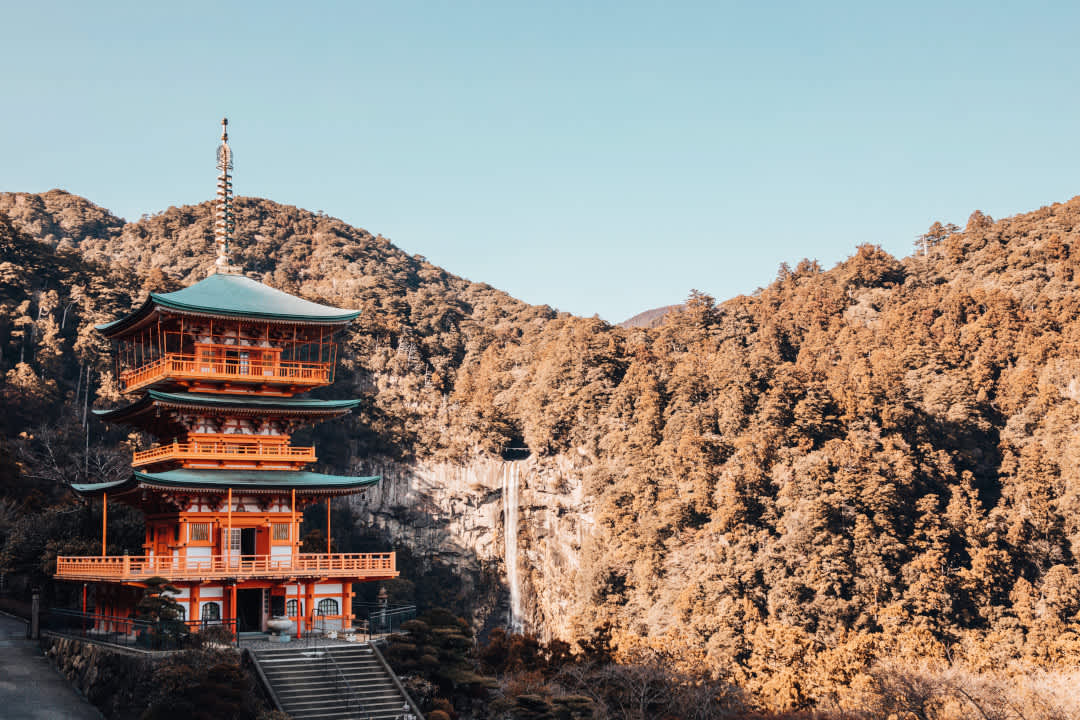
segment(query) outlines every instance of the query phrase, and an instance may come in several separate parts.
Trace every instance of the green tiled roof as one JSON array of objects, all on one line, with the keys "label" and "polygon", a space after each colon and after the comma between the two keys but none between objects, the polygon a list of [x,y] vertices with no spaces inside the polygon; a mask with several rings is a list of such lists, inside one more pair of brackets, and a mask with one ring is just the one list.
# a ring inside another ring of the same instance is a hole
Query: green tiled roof
[{"label": "green tiled roof", "polygon": [[135,471],[131,477],[119,481],[93,484],[72,484],[72,489],[81,494],[98,494],[104,492],[114,492],[121,493],[143,487],[166,490],[171,489],[205,490],[211,492],[221,492],[231,488],[235,491],[250,490],[288,492],[294,487],[299,494],[324,493],[343,494],[376,484],[381,476],[355,477],[338,476],[304,471],[258,471],[203,469],[177,469],[156,473]]},{"label": "green tiled roof", "polygon": [[337,410],[350,409],[359,404],[360,400],[353,399],[339,400],[324,400],[311,398],[275,397],[202,393],[171,393],[149,389],[148,395],[155,400],[180,404],[216,407],[247,407],[289,410],[305,409],[324,410]]},{"label": "green tiled roof", "polygon": [[152,293],[146,303],[132,314],[113,322],[96,326],[104,335],[112,335],[134,324],[157,307],[192,313],[279,321],[338,325],[350,322],[359,315],[359,311],[344,310],[302,299],[271,287],[243,275],[213,274],[195,284],[171,293]]},{"label": "green tiled roof", "polygon": [[93,409],[94,414],[105,420],[114,420],[130,414],[134,410],[139,409],[150,404],[166,404],[197,408],[228,409],[228,408],[270,411],[280,410],[285,412],[304,411],[340,412],[350,410],[362,402],[358,399],[336,400],[324,400],[309,398],[252,396],[203,393],[172,393],[154,390],[149,390],[146,395],[128,405],[117,408],[103,410]]}]

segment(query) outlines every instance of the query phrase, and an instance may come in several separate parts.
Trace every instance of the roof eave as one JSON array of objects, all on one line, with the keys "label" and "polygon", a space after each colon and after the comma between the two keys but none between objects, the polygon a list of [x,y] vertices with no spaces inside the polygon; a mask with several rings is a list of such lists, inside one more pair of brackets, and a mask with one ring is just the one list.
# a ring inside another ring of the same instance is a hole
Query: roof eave
[{"label": "roof eave", "polygon": [[94,326],[97,331],[107,338],[112,338],[122,334],[133,327],[138,325],[149,316],[157,309],[157,306],[150,298],[138,308],[129,314],[109,323],[99,324]]},{"label": "roof eave", "polygon": [[[381,481],[381,476],[352,477],[328,476],[345,482],[302,484],[272,483],[260,484],[231,484],[227,482],[204,484],[188,481],[171,480],[158,474],[133,470],[133,474],[121,480],[102,483],[81,484],[71,483],[72,490],[82,496],[96,496],[103,493],[124,494],[141,489],[194,493],[226,493],[230,489],[243,492],[282,494],[291,493],[295,488],[297,495],[344,495],[356,493]],[[267,476],[277,471],[268,471]]]},{"label": "roof eave", "polygon": [[151,294],[152,299],[157,306],[182,313],[202,315],[233,319],[254,319],[302,324],[325,325],[348,325],[360,315],[360,311],[350,311],[341,315],[324,317],[243,311],[234,311],[185,304],[170,300]]},{"label": "roof eave", "polygon": [[[151,473],[135,470],[133,477],[141,487],[178,491],[199,492],[227,492],[230,488],[235,492],[288,493],[295,489],[298,494],[337,492],[355,492],[376,484],[381,480],[381,476],[352,477],[327,475],[300,471],[265,471],[260,474],[271,478],[275,475],[284,474],[288,476],[278,482],[250,483],[235,475],[249,472],[224,470],[199,472],[195,471],[175,470],[162,473]],[[167,477],[178,473],[182,475],[193,474],[210,474],[210,479],[199,480],[195,478]],[[291,483],[286,480],[302,480],[304,476],[323,479],[323,482]],[[228,482],[231,473],[234,477],[234,482]]]}]

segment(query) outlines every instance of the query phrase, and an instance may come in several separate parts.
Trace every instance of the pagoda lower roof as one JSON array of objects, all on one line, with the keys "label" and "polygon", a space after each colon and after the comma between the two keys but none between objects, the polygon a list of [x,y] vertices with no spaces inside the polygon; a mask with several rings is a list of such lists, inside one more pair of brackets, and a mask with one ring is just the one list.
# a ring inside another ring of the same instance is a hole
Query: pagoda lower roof
[{"label": "pagoda lower roof", "polygon": [[298,495],[348,495],[379,482],[381,476],[353,477],[340,476],[302,471],[259,471],[200,469],[177,469],[155,473],[134,471],[132,475],[124,479],[111,482],[91,484],[71,484],[72,489],[82,495],[97,495],[103,493],[121,495],[146,489],[173,492],[214,493],[224,493],[231,489],[235,491],[253,491],[261,493],[290,493],[294,488]]},{"label": "pagoda lower roof", "polygon": [[303,417],[307,420],[326,420],[344,415],[359,404],[361,400],[323,400],[308,398],[275,397],[202,393],[172,393],[149,389],[146,395],[125,406],[106,410],[92,410],[103,421],[145,426],[161,422],[157,412],[159,408],[178,410],[204,411],[235,416],[253,415]]},{"label": "pagoda lower roof", "polygon": [[309,301],[273,288],[243,275],[215,273],[192,285],[177,291],[168,293],[152,293],[143,305],[132,313],[113,322],[96,326],[97,330],[109,338],[137,327],[158,309],[183,314],[209,316],[243,320],[260,320],[269,322],[342,326],[349,323],[359,315],[359,311],[346,310]]}]

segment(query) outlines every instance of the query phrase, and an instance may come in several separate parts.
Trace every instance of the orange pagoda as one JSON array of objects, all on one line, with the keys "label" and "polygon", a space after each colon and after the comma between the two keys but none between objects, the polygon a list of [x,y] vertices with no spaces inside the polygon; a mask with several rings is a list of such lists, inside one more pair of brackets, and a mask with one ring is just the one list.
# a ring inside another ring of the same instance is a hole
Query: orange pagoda
[{"label": "orange pagoda", "polygon": [[132,476],[116,482],[72,486],[81,495],[101,498],[104,505],[116,500],[140,509],[146,517],[143,555],[105,556],[107,521],[103,519],[102,556],[57,558],[57,579],[85,582],[94,588],[95,610],[103,625],[131,616],[148,579],[161,576],[180,591],[176,596],[189,624],[221,623],[241,631],[265,631],[271,616],[289,617],[299,635],[317,625],[330,630],[352,627],[352,583],[396,577],[394,553],[339,554],[321,553],[300,553],[300,512],[309,504],[326,501],[328,530],[330,498],[353,494],[379,481],[379,477],[341,477],[304,470],[317,460],[315,448],[293,446],[290,436],[297,427],[343,416],[359,403],[355,400],[319,400],[296,395],[333,383],[337,347],[333,337],[359,314],[300,299],[244,276],[227,261],[233,225],[231,202],[231,151],[223,123],[222,144],[218,151],[218,203],[215,233],[220,247],[216,270],[203,280],[176,292],[152,294],[136,312],[97,329],[117,346],[117,375],[123,392],[134,397],[128,405],[95,413],[105,421],[130,425],[159,439],[153,446],[134,453]]}]

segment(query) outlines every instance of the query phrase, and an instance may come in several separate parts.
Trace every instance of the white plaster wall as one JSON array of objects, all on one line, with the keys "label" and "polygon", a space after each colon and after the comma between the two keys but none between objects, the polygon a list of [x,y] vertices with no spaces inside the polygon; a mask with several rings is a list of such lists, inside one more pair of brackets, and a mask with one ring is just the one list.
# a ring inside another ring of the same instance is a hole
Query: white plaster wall
[{"label": "white plaster wall", "polygon": [[211,561],[212,548],[209,546],[190,546],[186,548],[187,556],[187,560],[189,564],[204,565],[209,566]]}]

